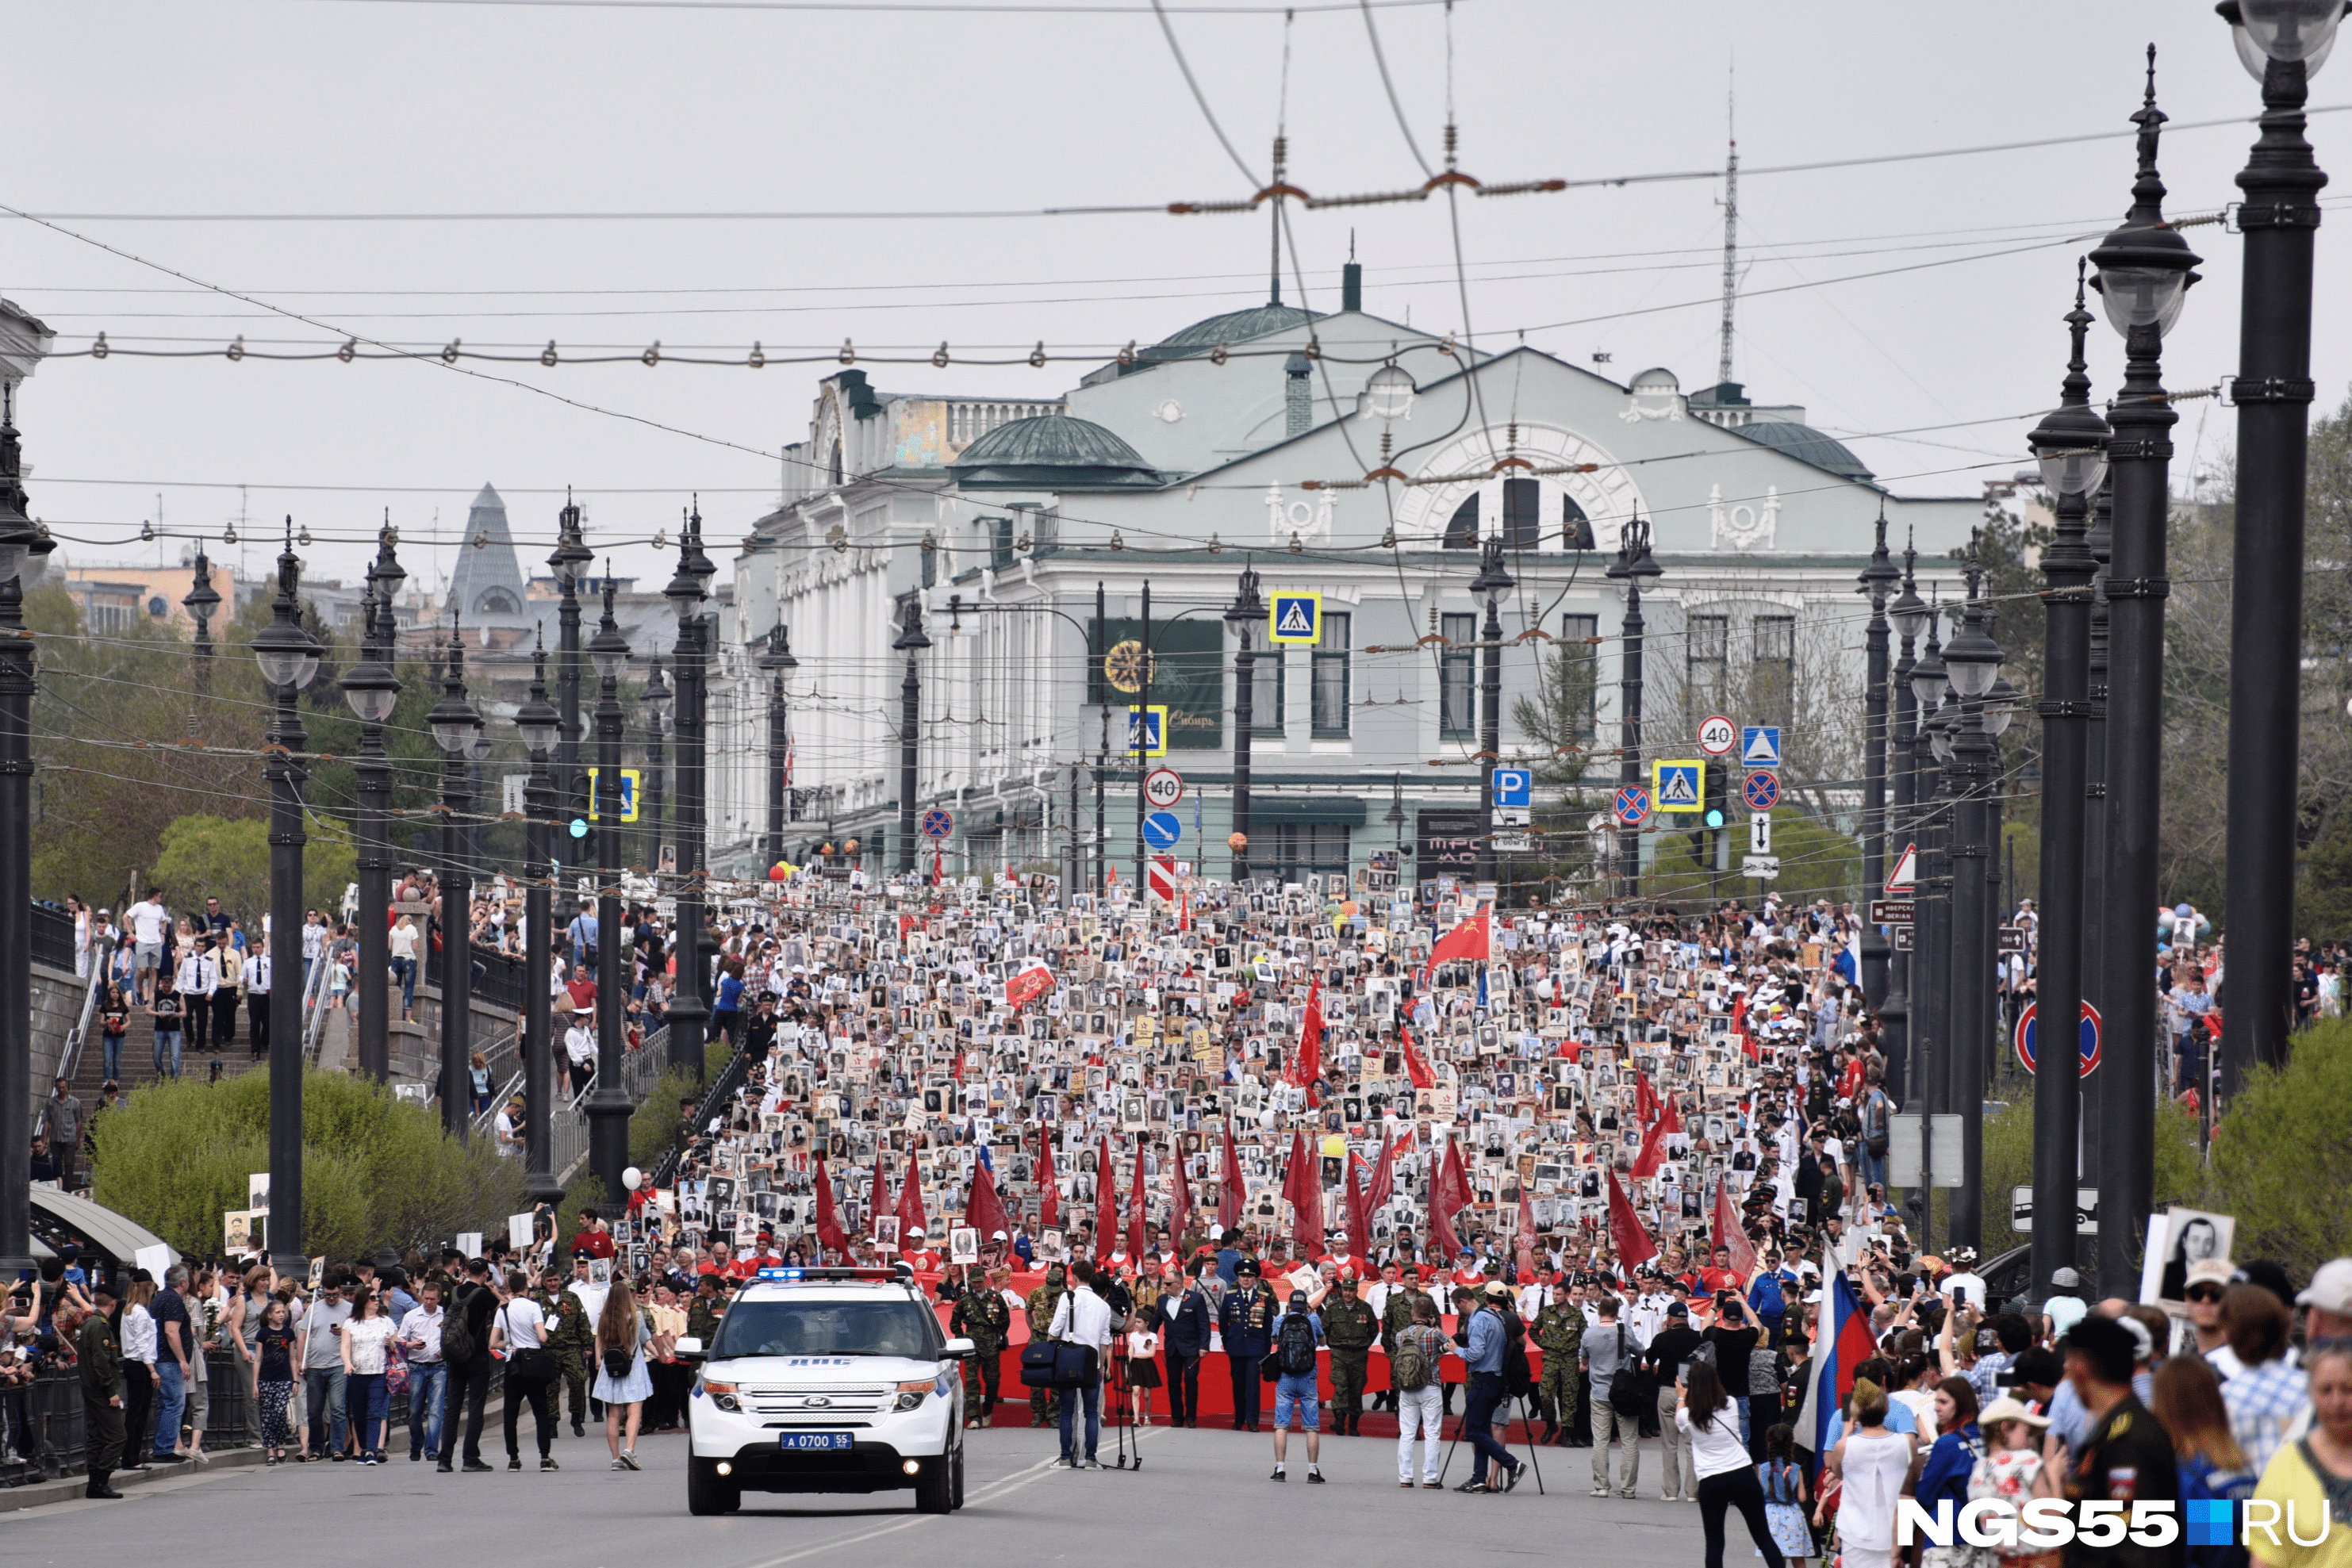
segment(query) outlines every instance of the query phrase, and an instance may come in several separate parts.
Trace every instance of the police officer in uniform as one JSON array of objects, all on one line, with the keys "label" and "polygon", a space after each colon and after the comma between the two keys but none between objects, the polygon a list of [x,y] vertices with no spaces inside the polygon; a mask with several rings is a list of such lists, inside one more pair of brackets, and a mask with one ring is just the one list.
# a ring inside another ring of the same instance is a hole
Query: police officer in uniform
[{"label": "police officer in uniform", "polygon": [[[1045,1283],[1030,1293],[1024,1305],[1031,1341],[1043,1341],[1050,1336],[1050,1328],[1062,1296],[1066,1291],[1065,1267],[1055,1263],[1046,1270]],[[1030,1391],[1031,1427],[1058,1426],[1059,1401],[1057,1390],[1040,1386]]]},{"label": "police officer in uniform", "polygon": [[87,1499],[121,1500],[123,1495],[110,1485],[110,1478],[120,1461],[126,1438],[124,1385],[121,1351],[110,1316],[117,1307],[117,1295],[110,1282],[95,1285],[91,1293],[97,1309],[83,1322],[78,1338],[79,1373],[85,1403],[88,1464]]},{"label": "police officer in uniform", "polygon": [[1547,1426],[1541,1441],[1567,1447],[1578,1416],[1578,1358],[1581,1337],[1587,1324],[1582,1308],[1556,1291],[1537,1313],[1531,1335],[1543,1354],[1543,1371],[1537,1396],[1538,1407]]},{"label": "police officer in uniform", "polygon": [[979,1270],[965,1270],[963,1290],[956,1298],[950,1315],[950,1333],[972,1339],[983,1396],[976,1413],[967,1405],[967,1425],[986,1427],[998,1401],[1002,1353],[1009,1340],[1010,1309],[1001,1288],[1008,1274],[1000,1269],[982,1278]]},{"label": "police officer in uniform", "polygon": [[1336,1295],[1327,1298],[1320,1308],[1326,1343],[1329,1348],[1333,1410],[1339,1434],[1359,1435],[1368,1376],[1370,1348],[1381,1331],[1369,1304],[1360,1299],[1356,1271],[1351,1268],[1341,1270]]}]

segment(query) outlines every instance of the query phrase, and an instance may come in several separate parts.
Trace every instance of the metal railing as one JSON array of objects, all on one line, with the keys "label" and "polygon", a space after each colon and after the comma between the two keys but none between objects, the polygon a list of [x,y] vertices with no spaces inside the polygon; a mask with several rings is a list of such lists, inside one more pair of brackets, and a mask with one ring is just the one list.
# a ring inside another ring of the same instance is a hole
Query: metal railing
[{"label": "metal railing", "polygon": [[76,933],[74,917],[60,908],[35,902],[31,906],[29,948],[32,960],[70,972],[76,970]]},{"label": "metal railing", "polygon": [[[693,1127],[698,1131],[708,1126],[709,1120],[729,1105],[746,1081],[751,1059],[748,1048],[739,1047],[707,1092],[696,1111]],[[674,1179],[684,1146],[676,1140],[656,1169],[650,1184],[656,1186],[669,1185]]]},{"label": "metal railing", "polygon": [[[523,1010],[526,998],[525,961],[518,956],[478,946],[468,946],[472,967],[471,994],[477,999],[520,1014]],[[424,981],[437,988],[442,986],[443,948],[427,946]]]},{"label": "metal railing", "polygon": [[0,1465],[0,1488],[19,1487],[81,1472],[86,1469],[84,1405],[77,1369],[56,1365],[55,1358],[45,1357],[31,1383],[0,1392],[0,1419],[5,1419],[8,1438],[7,1460]]}]

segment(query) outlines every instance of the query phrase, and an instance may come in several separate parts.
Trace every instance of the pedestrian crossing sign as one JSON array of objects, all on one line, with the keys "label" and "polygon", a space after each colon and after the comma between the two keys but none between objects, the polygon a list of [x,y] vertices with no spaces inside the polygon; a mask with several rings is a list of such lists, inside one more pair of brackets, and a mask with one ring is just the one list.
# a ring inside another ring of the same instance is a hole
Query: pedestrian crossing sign
[{"label": "pedestrian crossing sign", "polygon": [[1702,759],[1664,760],[1654,762],[1653,809],[1660,812],[1698,811],[1703,807],[1705,763]]},{"label": "pedestrian crossing sign", "polygon": [[1318,643],[1320,637],[1320,592],[1298,592],[1278,591],[1271,596],[1268,618],[1268,639],[1275,645]]},{"label": "pedestrian crossing sign", "polygon": [[1161,756],[1166,754],[1166,728],[1169,708],[1167,705],[1152,705],[1148,707],[1132,706],[1128,708],[1128,743],[1125,749],[1131,755]]},{"label": "pedestrian crossing sign", "polygon": [[[620,771],[618,820],[625,823],[638,821],[638,802],[641,774],[637,768],[625,768]],[[589,794],[588,821],[599,821],[599,801],[609,800],[611,790],[609,786],[600,792],[598,786],[599,768],[592,767],[587,769]]]}]

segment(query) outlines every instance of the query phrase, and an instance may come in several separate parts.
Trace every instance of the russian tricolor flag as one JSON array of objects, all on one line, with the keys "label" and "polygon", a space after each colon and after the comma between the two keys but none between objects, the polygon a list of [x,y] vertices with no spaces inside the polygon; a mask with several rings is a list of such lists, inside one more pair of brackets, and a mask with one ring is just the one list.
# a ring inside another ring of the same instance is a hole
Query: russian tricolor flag
[{"label": "russian tricolor flag", "polygon": [[1807,1375],[1806,1409],[1798,1426],[1800,1444],[1812,1448],[1815,1473],[1842,1435],[1842,1411],[1854,1383],[1859,1364],[1877,1354],[1868,1314],[1832,1255],[1825,1254],[1823,1260],[1826,1284]]}]

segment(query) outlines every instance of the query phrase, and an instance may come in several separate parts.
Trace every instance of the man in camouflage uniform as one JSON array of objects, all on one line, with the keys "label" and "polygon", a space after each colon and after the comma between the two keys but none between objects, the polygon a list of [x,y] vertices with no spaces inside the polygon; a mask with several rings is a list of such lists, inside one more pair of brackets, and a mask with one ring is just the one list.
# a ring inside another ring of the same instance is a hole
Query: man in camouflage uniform
[{"label": "man in camouflage uniform", "polygon": [[965,1270],[963,1286],[951,1309],[950,1328],[952,1335],[970,1338],[974,1345],[976,1367],[983,1395],[976,1412],[967,1390],[967,1426],[987,1427],[999,1398],[1001,1354],[1010,1338],[1010,1308],[1001,1289],[1008,1275],[1002,1268],[984,1275],[977,1268]]},{"label": "man in camouflage uniform", "polygon": [[546,1345],[555,1355],[566,1386],[572,1436],[584,1437],[587,1411],[588,1371],[594,1354],[594,1328],[579,1296],[568,1289],[552,1289],[544,1284],[530,1294],[548,1320]]},{"label": "man in camouflage uniform", "polygon": [[[1392,1369],[1398,1332],[1413,1322],[1414,1304],[1420,1301],[1431,1301],[1434,1311],[1435,1303],[1423,1285],[1419,1270],[1409,1267],[1401,1270],[1402,1280],[1392,1283],[1387,1292],[1381,1317],[1380,1338],[1384,1353]],[[1396,1403],[1391,1391],[1388,1401],[1392,1407]],[[1393,1391],[1393,1378],[1391,1373],[1391,1385]]]},{"label": "man in camouflage uniform", "polygon": [[[1029,1337],[1034,1342],[1046,1340],[1062,1295],[1066,1292],[1066,1276],[1063,1265],[1054,1264],[1046,1271],[1046,1282],[1030,1293],[1025,1303]],[[1059,1426],[1059,1394],[1052,1388],[1031,1388],[1032,1427]]]},{"label": "man in camouflage uniform", "polygon": [[707,1349],[715,1338],[725,1306],[724,1295],[725,1281],[716,1274],[703,1274],[698,1277],[694,1296],[688,1310],[687,1334],[699,1340]]},{"label": "man in camouflage uniform", "polygon": [[1543,1370],[1537,1395],[1537,1407],[1547,1427],[1541,1441],[1563,1445],[1576,1426],[1579,1399],[1578,1355],[1587,1321],[1582,1308],[1562,1289],[1557,1287],[1538,1312],[1530,1334],[1543,1354]]},{"label": "man in camouflage uniform", "polygon": [[1381,1332],[1369,1304],[1360,1298],[1355,1270],[1341,1270],[1336,1293],[1326,1299],[1321,1307],[1326,1343],[1329,1349],[1333,1410],[1339,1435],[1359,1435],[1370,1347]]}]

